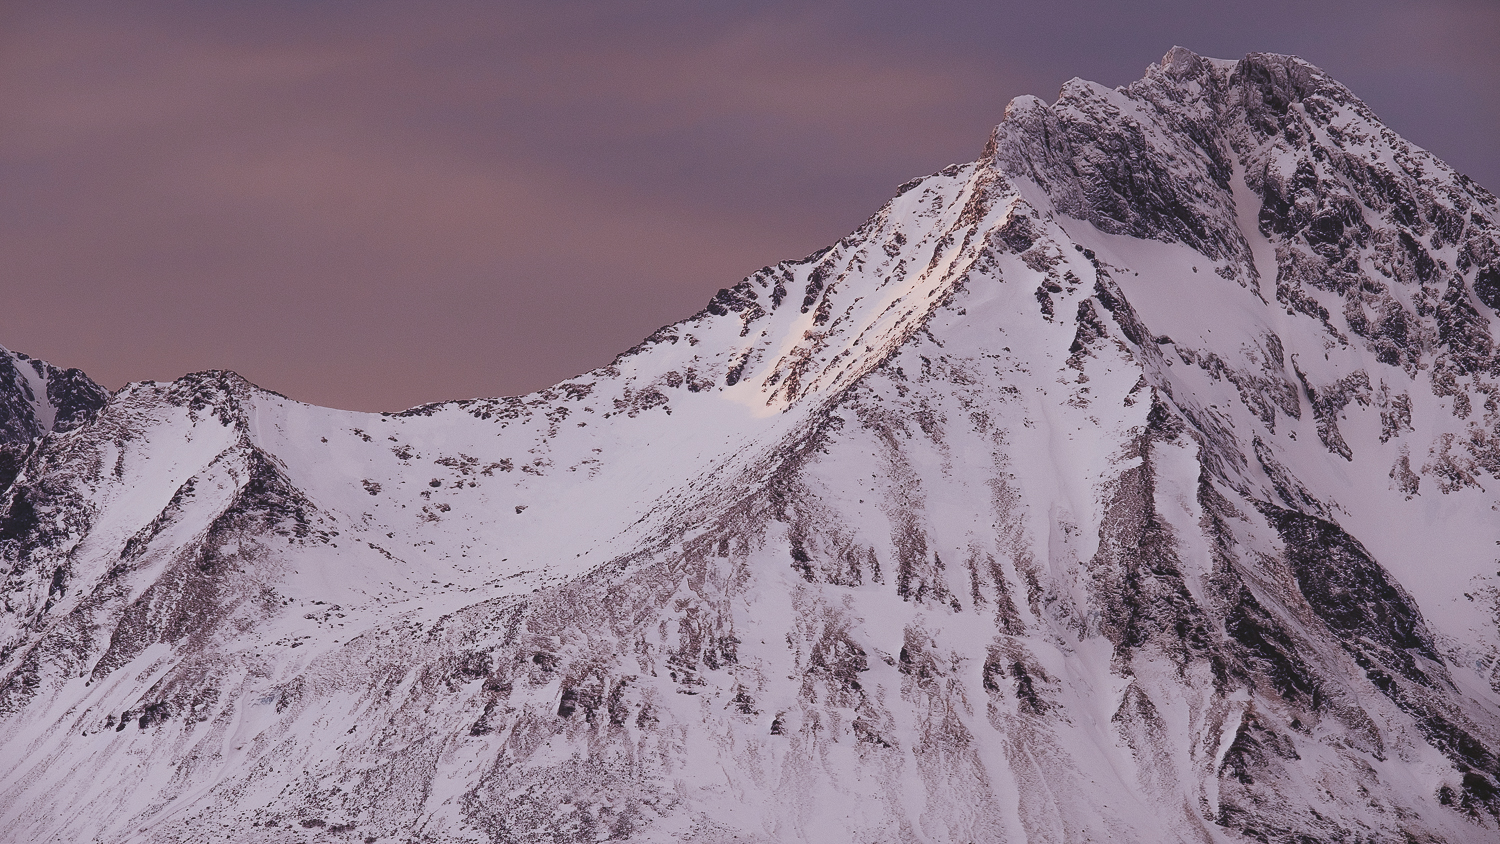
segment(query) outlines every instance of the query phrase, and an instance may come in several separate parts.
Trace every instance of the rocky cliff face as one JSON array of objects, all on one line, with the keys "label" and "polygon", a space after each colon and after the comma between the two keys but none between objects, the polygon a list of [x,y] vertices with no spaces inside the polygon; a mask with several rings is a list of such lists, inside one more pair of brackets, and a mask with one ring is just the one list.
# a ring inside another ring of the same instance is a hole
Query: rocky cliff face
[{"label": "rocky cliff face", "polygon": [[64,433],[90,421],[107,401],[109,393],[77,369],[61,370],[47,363],[0,348],[0,487],[8,487],[14,479],[36,439],[50,433]]},{"label": "rocky cliff face", "polygon": [[1175,49],[1140,81],[1117,91],[1074,80],[1055,104],[1016,99],[979,160],[913,182],[857,232],[808,259],[765,268],[600,370],[527,397],[436,404],[389,416],[303,406],[220,372],[128,386],[106,400],[82,375],[67,376],[15,357],[2,364],[45,380],[0,380],[6,442],[26,443],[0,508],[5,588],[0,637],[0,827],[14,841],[1477,841],[1500,834],[1500,380],[1500,231],[1495,197],[1389,131],[1346,89],[1300,59],[1258,54],[1227,63]]}]

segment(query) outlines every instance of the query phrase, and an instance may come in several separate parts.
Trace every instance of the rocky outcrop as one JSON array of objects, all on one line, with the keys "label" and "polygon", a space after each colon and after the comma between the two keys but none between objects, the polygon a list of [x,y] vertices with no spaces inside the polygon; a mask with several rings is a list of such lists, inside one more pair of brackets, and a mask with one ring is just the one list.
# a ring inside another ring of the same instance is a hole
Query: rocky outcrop
[{"label": "rocky outcrop", "polygon": [[0,490],[9,485],[19,472],[35,439],[49,432],[65,432],[81,426],[93,418],[107,401],[108,393],[78,369],[60,369],[44,362],[0,348]]}]

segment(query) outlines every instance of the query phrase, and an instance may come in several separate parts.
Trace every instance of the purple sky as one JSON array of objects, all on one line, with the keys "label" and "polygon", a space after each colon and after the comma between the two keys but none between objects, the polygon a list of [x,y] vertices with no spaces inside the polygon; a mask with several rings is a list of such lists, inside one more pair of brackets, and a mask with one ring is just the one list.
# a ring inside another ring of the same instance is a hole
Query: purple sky
[{"label": "purple sky", "polygon": [[1256,50],[1301,54],[1350,86],[1392,127],[1493,190],[1500,186],[1500,4],[1492,0],[1317,2],[624,3],[382,2],[327,0],[212,2],[41,2],[0,3],[0,346],[85,369],[105,386],[223,367],[300,400],[353,409],[392,410],[432,400],[527,392],[602,364],[661,325],[694,313],[716,290],[769,263],[814,252],[858,226],[906,180],[977,156],[1010,98],[1031,92],[1050,100],[1070,76],[1125,85],[1174,44],[1226,59]]}]

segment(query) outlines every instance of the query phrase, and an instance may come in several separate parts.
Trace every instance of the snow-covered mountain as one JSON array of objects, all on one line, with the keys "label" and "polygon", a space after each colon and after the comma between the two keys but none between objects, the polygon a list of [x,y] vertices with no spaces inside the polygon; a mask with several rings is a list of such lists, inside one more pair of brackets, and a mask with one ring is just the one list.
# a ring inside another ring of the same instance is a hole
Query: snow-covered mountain
[{"label": "snow-covered mountain", "polygon": [[1500,841],[1500,210],[1494,196],[1388,130],[1350,91],[1300,59],[1262,54],[1221,62],[1179,48],[1125,89],[1070,81],[1055,104],[1017,98],[979,159],[909,183],[856,233],[808,258],[763,269],[603,368],[529,396],[444,403],[389,415],[304,406],[220,371],[129,385],[110,397],[79,373],[0,353],[0,566],[0,838],[6,841],[947,842]]}]

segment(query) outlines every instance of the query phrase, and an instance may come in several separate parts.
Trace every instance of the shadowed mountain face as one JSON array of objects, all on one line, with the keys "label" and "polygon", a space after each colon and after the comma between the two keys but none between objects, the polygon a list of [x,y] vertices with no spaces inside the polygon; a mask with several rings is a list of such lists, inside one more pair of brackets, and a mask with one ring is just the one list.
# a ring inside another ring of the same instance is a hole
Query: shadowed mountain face
[{"label": "shadowed mountain face", "polygon": [[0,443],[18,455],[0,500],[0,825],[13,841],[327,841],[658,842],[1481,841],[1500,835],[1500,351],[1500,209],[1492,195],[1386,129],[1351,92],[1299,59],[1270,55],[1211,61],[1179,48],[1123,90],[1071,81],[1055,104],[1016,99],[979,159],[911,182],[856,233],[805,260],[764,268],[605,367],[531,396],[452,402],[381,416],[304,406],[217,371],[105,394],[80,374],[0,353]]},{"label": "shadowed mountain face", "polygon": [[77,369],[61,370],[47,363],[0,349],[0,487],[8,487],[14,480],[37,438],[50,433],[65,433],[90,421],[107,402],[109,393]]}]

